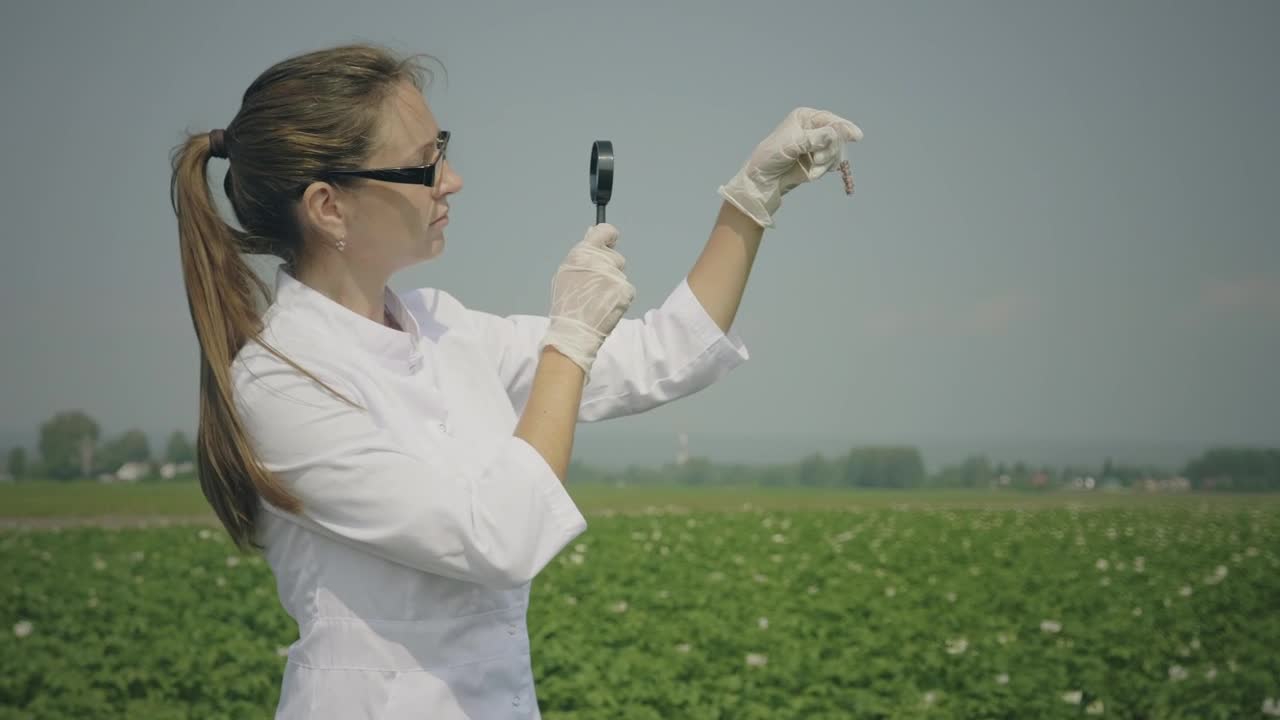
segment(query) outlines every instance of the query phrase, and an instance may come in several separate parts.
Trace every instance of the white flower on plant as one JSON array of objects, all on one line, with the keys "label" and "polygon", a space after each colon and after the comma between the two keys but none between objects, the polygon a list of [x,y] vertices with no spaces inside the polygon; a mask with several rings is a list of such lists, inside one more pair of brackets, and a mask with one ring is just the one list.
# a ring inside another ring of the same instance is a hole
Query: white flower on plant
[{"label": "white flower on plant", "polygon": [[1206,669],[1204,676],[1207,680],[1213,680],[1217,675],[1217,671],[1214,666],[1210,666],[1210,667]]},{"label": "white flower on plant", "polygon": [[892,586],[887,586],[884,591],[885,596],[891,598],[896,595],[896,588]]},{"label": "white flower on plant", "polygon": [[207,529],[201,529],[197,534],[200,540],[208,540],[213,534]]},{"label": "white flower on plant", "polygon": [[238,556],[231,555],[233,556],[227,556],[225,563],[228,568],[233,568],[239,565],[241,560]]},{"label": "white flower on plant", "polygon": [[1104,558],[1100,558],[1096,561],[1095,566],[1098,571],[1106,572],[1108,569],[1108,561]]},{"label": "white flower on plant", "polygon": [[923,706],[928,707],[934,705],[937,701],[940,694],[936,691],[932,690],[927,692],[922,696],[921,703]]},{"label": "white flower on plant", "polygon": [[570,563],[577,565],[582,565],[585,559],[583,555],[578,553],[572,553],[569,557]]},{"label": "white flower on plant", "polygon": [[763,584],[768,582],[768,577],[760,573],[756,573],[753,575],[753,579],[755,582]]},{"label": "white flower on plant", "polygon": [[1266,697],[1262,707],[1262,714],[1267,716],[1280,717],[1280,698],[1274,698]]},{"label": "white flower on plant", "polygon": [[1072,691],[1065,692],[1060,696],[1064,702],[1077,705],[1082,701],[1083,696],[1083,692],[1079,690],[1074,690]]},{"label": "white flower on plant", "polygon": [[1169,668],[1168,673],[1171,681],[1176,682],[1186,679],[1188,675],[1187,671],[1181,665],[1174,665]]},{"label": "white flower on plant", "polygon": [[570,595],[565,597],[565,603],[572,606],[576,605],[578,601],[576,597]]},{"label": "white flower on plant", "polygon": [[1143,609],[1140,607],[1135,607],[1132,611],[1132,615],[1135,617],[1140,617],[1143,613]]},{"label": "white flower on plant", "polygon": [[100,571],[104,570],[107,566],[106,562],[100,557],[95,557],[93,561],[93,566],[95,570]]},{"label": "white flower on plant", "polygon": [[577,553],[587,553],[587,545],[582,543],[577,543],[574,548]]},{"label": "white flower on plant", "polygon": [[810,585],[807,589],[807,594],[813,595],[818,593],[819,589],[816,585]]},{"label": "white flower on plant", "polygon": [[675,649],[678,653],[687,654],[691,651],[691,645],[688,643],[681,643],[676,646]]},{"label": "white flower on plant", "polygon": [[953,591],[948,591],[945,596],[949,603],[954,603],[957,601],[957,594]]},{"label": "white flower on plant", "polygon": [[708,576],[709,581],[717,582],[722,580],[725,578],[725,574],[721,571],[712,571]]},{"label": "white flower on plant", "polygon": [[1190,585],[1183,585],[1179,590],[1179,594],[1184,597],[1188,597],[1192,595],[1193,591]]},{"label": "white flower on plant", "polygon": [[762,630],[767,630],[769,626],[769,622],[767,617],[760,617],[757,621],[758,628]]},{"label": "white flower on plant", "polygon": [[964,653],[968,646],[967,639],[961,637],[959,638],[948,639],[946,642],[946,653],[953,655],[959,655]]},{"label": "white flower on plant", "polygon": [[24,638],[30,636],[34,630],[32,622],[22,620],[15,624],[13,629],[14,633],[17,638]]},{"label": "white flower on plant", "polygon": [[612,612],[620,614],[626,612],[628,608],[628,603],[624,600],[625,601],[620,601],[610,606]]},{"label": "white flower on plant", "polygon": [[1061,623],[1053,620],[1043,620],[1040,625],[1040,629],[1044,632],[1049,633],[1057,633],[1061,631],[1062,627]]},{"label": "white flower on plant", "polygon": [[1102,699],[1096,699],[1087,706],[1085,712],[1089,715],[1100,715],[1104,713],[1104,705]]},{"label": "white flower on plant", "polygon": [[751,667],[761,667],[767,665],[767,655],[756,653],[750,653],[746,655],[745,660],[746,664]]},{"label": "white flower on plant", "polygon": [[278,646],[276,649],[277,656],[282,657],[287,657],[289,653],[289,648],[286,646]]},{"label": "white flower on plant", "polygon": [[784,535],[779,533],[773,535],[771,539],[774,543],[781,544],[786,543],[786,539]]},{"label": "white flower on plant", "polygon": [[1012,641],[1013,637],[1011,635],[1004,632],[999,632],[996,636],[997,642],[1002,645],[1007,644]]},{"label": "white flower on plant", "polygon": [[1000,685],[1008,685],[1009,681],[1009,675],[1006,673],[1001,673],[995,677],[995,682]]}]

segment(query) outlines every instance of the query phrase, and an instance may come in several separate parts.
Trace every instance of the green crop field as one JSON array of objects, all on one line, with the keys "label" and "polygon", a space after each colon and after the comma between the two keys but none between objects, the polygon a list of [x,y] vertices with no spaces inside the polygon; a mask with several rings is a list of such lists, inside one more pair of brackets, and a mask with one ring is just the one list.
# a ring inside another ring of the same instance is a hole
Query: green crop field
[{"label": "green crop field", "polygon": [[[529,621],[539,702],[546,718],[1069,718],[1240,718],[1280,712],[1280,505],[1271,496],[1039,496],[1018,494],[583,488],[573,490],[591,526],[534,581]],[[71,516],[182,517],[206,514],[194,484],[164,486],[96,488],[93,497],[54,487],[11,486],[0,491],[8,529],[0,531],[5,584],[0,592],[0,718],[270,718],[279,689],[285,650],[297,629],[279,607],[270,571],[258,557],[235,552],[219,528],[204,521],[163,527],[87,527],[50,521]]]}]

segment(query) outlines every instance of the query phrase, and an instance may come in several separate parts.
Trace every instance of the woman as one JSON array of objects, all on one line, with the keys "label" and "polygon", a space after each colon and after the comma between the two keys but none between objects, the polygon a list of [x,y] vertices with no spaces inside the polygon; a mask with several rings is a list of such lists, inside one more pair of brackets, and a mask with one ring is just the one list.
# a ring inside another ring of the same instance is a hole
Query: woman
[{"label": "woman", "polygon": [[[396,294],[386,286],[392,273],[442,253],[450,197],[464,186],[446,159],[449,137],[425,103],[423,71],[413,60],[362,44],[309,53],[277,63],[252,82],[228,128],[191,135],[173,153],[172,199],[178,220],[184,282],[202,357],[197,462],[203,492],[236,544],[262,550],[276,578],[281,604],[299,624],[299,639],[290,648],[276,718],[538,718],[525,622],[531,579],[587,525],[564,487],[576,423],[637,414],[705,388],[749,356],[739,337],[728,334],[761,237],[786,191],[833,168],[861,132],[845,119],[803,108],[791,113],[719,192],[726,199],[709,242],[693,268],[660,306],[640,319],[621,319],[633,298],[613,225],[595,224],[570,251],[553,278],[550,316],[498,316],[474,310],[442,290],[427,288]],[[220,219],[205,174],[211,156],[230,160],[223,187],[240,229]],[[245,262],[245,253],[279,256],[273,300],[261,311],[269,290]]]}]

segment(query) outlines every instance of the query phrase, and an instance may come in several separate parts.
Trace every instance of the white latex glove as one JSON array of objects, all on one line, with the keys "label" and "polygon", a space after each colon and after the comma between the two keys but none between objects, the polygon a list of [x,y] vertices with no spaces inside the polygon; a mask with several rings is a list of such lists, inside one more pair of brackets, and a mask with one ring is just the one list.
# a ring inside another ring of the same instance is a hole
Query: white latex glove
[{"label": "white latex glove", "polygon": [[764,228],[774,227],[773,216],[780,206],[782,197],[800,184],[820,177],[845,159],[845,143],[861,140],[864,134],[857,125],[830,112],[805,107],[795,109],[758,145],[739,171],[729,182],[718,188],[718,193]]},{"label": "white latex glove", "polygon": [[581,367],[588,376],[599,348],[625,312],[634,298],[636,290],[623,273],[625,258],[614,249],[619,233],[617,228],[607,223],[589,226],[584,239],[572,248],[558,269],[552,283],[552,296],[549,328],[538,348],[539,354],[549,344]]}]

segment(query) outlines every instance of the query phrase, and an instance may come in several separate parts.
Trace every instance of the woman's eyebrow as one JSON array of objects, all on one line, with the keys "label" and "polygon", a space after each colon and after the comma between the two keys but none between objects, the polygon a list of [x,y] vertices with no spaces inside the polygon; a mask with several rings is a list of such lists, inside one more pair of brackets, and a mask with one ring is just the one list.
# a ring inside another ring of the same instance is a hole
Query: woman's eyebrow
[{"label": "woman's eyebrow", "polygon": [[433,139],[429,140],[418,147],[415,150],[407,161],[409,164],[419,159],[424,159],[426,151],[436,145],[439,132],[430,135]]}]

